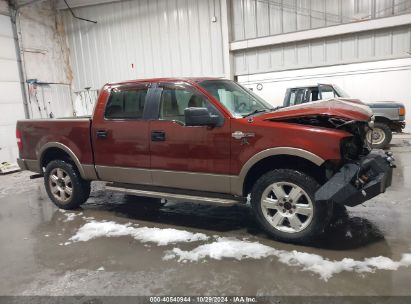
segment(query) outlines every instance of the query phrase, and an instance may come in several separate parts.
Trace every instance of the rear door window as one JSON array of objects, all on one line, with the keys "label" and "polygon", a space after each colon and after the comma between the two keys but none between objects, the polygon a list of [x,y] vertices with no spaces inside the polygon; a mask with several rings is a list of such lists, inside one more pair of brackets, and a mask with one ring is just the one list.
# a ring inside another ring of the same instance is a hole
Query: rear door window
[{"label": "rear door window", "polygon": [[105,118],[112,119],[142,119],[147,95],[147,87],[141,87],[133,88],[127,87],[129,88],[114,88],[111,92],[109,99],[106,106],[105,113]]}]

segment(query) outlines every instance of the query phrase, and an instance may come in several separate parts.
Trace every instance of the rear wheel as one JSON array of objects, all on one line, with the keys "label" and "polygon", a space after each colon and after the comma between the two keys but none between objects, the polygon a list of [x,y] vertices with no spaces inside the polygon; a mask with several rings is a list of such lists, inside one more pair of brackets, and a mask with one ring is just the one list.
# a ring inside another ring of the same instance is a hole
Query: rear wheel
[{"label": "rear wheel", "polygon": [[49,197],[57,207],[64,209],[76,209],[87,200],[90,194],[90,182],[83,179],[81,177],[74,165],[68,162],[60,160],[53,160],[46,167],[44,178],[45,187]]},{"label": "rear wheel", "polygon": [[392,136],[392,132],[388,125],[384,123],[378,122],[376,122],[373,129],[368,131],[366,135],[367,140],[372,146],[372,148],[380,149],[385,147],[391,142]]},{"label": "rear wheel", "polygon": [[320,187],[314,179],[303,173],[298,171],[287,169],[278,169],[265,174],[256,182],[252,190],[251,197],[251,203],[257,219],[261,226],[269,235],[275,239],[288,242],[302,243],[310,241],[320,235],[328,224],[332,213],[332,204],[317,203],[314,198],[315,191]]}]

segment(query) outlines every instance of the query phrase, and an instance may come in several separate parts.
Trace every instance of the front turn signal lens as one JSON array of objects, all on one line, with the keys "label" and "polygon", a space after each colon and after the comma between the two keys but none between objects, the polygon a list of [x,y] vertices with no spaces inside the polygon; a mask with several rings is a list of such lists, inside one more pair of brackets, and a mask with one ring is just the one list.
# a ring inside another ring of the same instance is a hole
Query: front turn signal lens
[{"label": "front turn signal lens", "polygon": [[405,116],[405,111],[406,113],[405,108],[406,107],[400,107],[399,110],[399,116]]}]

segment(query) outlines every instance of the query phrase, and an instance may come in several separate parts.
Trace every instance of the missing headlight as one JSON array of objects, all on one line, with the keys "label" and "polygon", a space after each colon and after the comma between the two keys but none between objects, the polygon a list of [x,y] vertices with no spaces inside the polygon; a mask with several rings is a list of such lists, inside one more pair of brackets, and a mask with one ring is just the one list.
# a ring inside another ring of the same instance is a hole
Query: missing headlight
[{"label": "missing headlight", "polygon": [[358,159],[358,157],[360,153],[360,148],[361,148],[356,141],[356,137],[350,136],[352,137],[346,137],[341,140],[341,155],[343,159],[348,159],[353,160]]}]

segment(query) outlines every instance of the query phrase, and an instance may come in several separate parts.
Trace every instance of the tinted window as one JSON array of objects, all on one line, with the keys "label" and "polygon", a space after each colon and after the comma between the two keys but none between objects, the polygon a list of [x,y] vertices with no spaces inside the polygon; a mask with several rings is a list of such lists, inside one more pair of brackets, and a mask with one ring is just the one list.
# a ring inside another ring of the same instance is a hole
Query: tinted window
[{"label": "tinted window", "polygon": [[182,87],[164,87],[161,97],[160,104],[160,113],[159,118],[165,120],[171,120],[180,122],[185,125],[184,109],[191,107],[203,107],[208,108],[211,113],[220,116],[219,112],[215,108],[205,97],[199,94],[189,90]]},{"label": "tinted window", "polygon": [[290,96],[290,106],[295,105],[296,105],[300,104],[304,102],[304,97],[305,89],[295,89],[291,91]]},{"label": "tinted window", "polygon": [[316,101],[320,99],[319,97],[319,93],[318,88],[310,88],[310,101]]},{"label": "tinted window", "polygon": [[132,88],[127,90],[123,89],[113,89],[111,93],[108,101],[106,106],[105,115],[106,118],[119,119],[139,119],[143,117],[144,106],[147,93],[147,88]]}]

